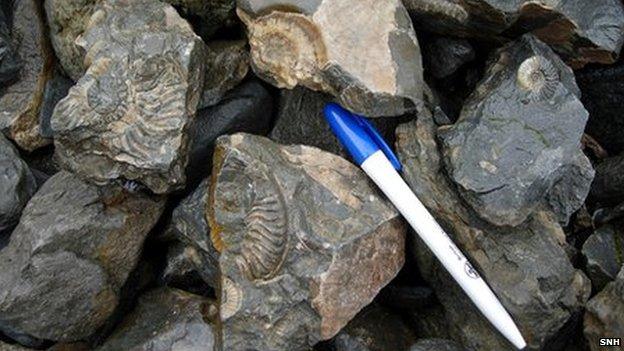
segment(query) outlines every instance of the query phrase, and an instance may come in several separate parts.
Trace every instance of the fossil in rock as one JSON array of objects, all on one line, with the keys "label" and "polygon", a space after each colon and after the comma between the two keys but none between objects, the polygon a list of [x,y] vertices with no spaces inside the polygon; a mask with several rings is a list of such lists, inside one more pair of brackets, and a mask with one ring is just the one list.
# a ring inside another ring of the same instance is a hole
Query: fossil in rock
[{"label": "fossil in rock", "polygon": [[557,70],[550,61],[541,56],[537,55],[529,58],[522,62],[517,71],[517,80],[519,85],[524,89],[530,91],[529,96],[533,101],[548,100],[553,97],[559,84],[559,75]]},{"label": "fossil in rock", "polygon": [[243,291],[230,279],[226,277],[222,278],[221,295],[220,312],[221,320],[226,320],[234,315],[240,308],[242,304],[243,296]]}]

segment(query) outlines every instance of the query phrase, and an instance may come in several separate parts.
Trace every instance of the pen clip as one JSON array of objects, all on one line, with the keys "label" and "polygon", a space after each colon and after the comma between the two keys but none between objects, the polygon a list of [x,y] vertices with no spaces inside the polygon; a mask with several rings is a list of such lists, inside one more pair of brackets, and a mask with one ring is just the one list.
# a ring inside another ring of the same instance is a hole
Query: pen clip
[{"label": "pen clip", "polygon": [[358,120],[358,122],[369,136],[375,143],[380,149],[388,159],[392,165],[397,171],[401,171],[402,166],[398,158],[394,152],[387,143],[383,137],[380,133],[370,121],[364,117],[355,114],[351,114]]}]

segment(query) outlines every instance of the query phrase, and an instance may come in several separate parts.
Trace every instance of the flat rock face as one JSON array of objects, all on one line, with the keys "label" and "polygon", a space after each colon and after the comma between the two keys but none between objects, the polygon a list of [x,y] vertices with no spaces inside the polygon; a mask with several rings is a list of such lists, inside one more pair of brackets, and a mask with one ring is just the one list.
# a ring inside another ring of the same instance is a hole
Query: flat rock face
[{"label": "flat rock face", "polygon": [[137,261],[146,235],[156,222],[164,207],[163,201],[136,194],[129,194],[117,187],[99,188],[84,182],[68,172],[60,172],[50,178],[30,201],[24,210],[20,222],[13,233],[9,245],[0,252],[0,266],[4,267],[0,272],[0,328],[3,332],[28,334],[38,338],[59,341],[76,341],[87,337],[104,324],[117,305],[121,288]]},{"label": "flat rock face", "polygon": [[[531,215],[521,227],[499,227],[482,220],[457,192],[456,187],[446,174],[436,140],[434,123],[429,112],[424,109],[416,121],[401,125],[397,130],[397,151],[404,167],[403,175],[412,189],[469,259],[487,282],[517,323],[531,350],[537,350],[547,346],[555,335],[564,339],[570,336],[560,329],[581,309],[589,296],[590,288],[589,280],[570,263],[564,249],[565,235],[554,217],[549,212],[539,212]],[[455,282],[421,241],[417,238],[414,248],[419,270],[423,276],[433,287],[444,308],[450,335],[467,349],[476,350],[509,350],[513,347],[502,338],[474,306]]]},{"label": "flat rock face", "polygon": [[181,290],[166,288],[160,288],[147,293],[140,298],[137,306],[131,314],[127,316],[122,323],[97,351],[117,351],[121,350],[148,351],[158,351],[181,350],[190,351],[213,350],[216,338],[212,325],[207,322],[212,314],[217,315],[217,309],[210,300]]},{"label": "flat rock face", "polygon": [[13,81],[17,78],[22,65],[21,61],[18,56],[13,47],[13,44],[10,35],[10,31],[11,31],[9,18],[11,17],[11,13],[5,13],[1,7],[0,9],[0,84],[7,84]]},{"label": "flat rock face", "polygon": [[396,275],[404,261],[404,243],[405,227],[397,212],[382,198],[360,170],[340,157],[307,146],[281,146],[265,138],[246,134],[218,138],[207,213],[213,243],[221,253],[220,315],[224,350],[307,350],[318,341],[333,337]]},{"label": "flat rock face", "polygon": [[606,337],[619,337],[624,334],[624,304],[624,267],[618,275],[616,280],[610,283],[598,294],[587,303],[584,321],[584,332],[592,351],[604,350],[605,347],[599,346],[599,339]]},{"label": "flat rock face", "polygon": [[23,208],[35,192],[37,188],[36,180],[28,166],[20,157],[14,146],[2,135],[0,135],[0,195],[0,229],[0,236],[7,230],[17,223]]},{"label": "flat rock face", "polygon": [[[341,0],[308,1],[290,0],[273,1],[259,0],[238,1],[238,15],[246,23],[251,48],[252,66],[255,72],[276,86],[290,89],[299,85],[335,95],[341,104],[352,111],[371,117],[400,115],[411,110],[421,102],[423,81],[420,49],[407,12],[399,0],[380,1],[370,0],[345,1]],[[363,53],[367,54],[367,60],[360,59]]]},{"label": "flat rock face", "polygon": [[204,88],[198,109],[202,109],[216,104],[221,101],[225,94],[240,83],[245,77],[249,70],[249,53],[246,41],[240,40],[238,41],[222,41],[212,42],[208,44],[208,50],[205,74]]},{"label": "flat rock face", "polygon": [[571,65],[576,68],[591,62],[608,64],[616,61],[624,42],[624,6],[620,0],[598,0],[589,2],[576,0],[545,0],[541,1],[523,0],[486,0],[466,1],[444,0],[402,0],[418,28],[443,34],[466,37],[474,37],[491,40],[497,38],[502,41],[530,31],[554,49]]},{"label": "flat rock face", "polygon": [[103,184],[113,179],[137,180],[156,193],[166,193],[183,187],[185,183],[185,167],[188,159],[189,133],[200,96],[204,72],[205,46],[199,37],[194,34],[189,24],[179,16],[173,7],[159,2],[144,0],[135,1],[107,0],[97,6],[87,29],[78,42],[87,54],[89,67],[86,73],[57,106],[52,117],[51,126],[54,133],[57,155],[64,167],[99,184]]},{"label": "flat rock face", "polygon": [[459,185],[464,197],[483,218],[497,225],[517,225],[522,222],[541,204],[551,209],[561,222],[567,223],[569,216],[582,205],[588,193],[594,174],[592,167],[580,149],[580,142],[588,115],[579,99],[579,93],[571,70],[544,44],[529,35],[498,50],[483,79],[466,102],[458,122],[444,129],[441,134],[446,164],[451,178]]},{"label": "flat rock face", "polygon": [[40,2],[36,0],[16,0],[13,4],[13,16],[11,32],[14,51],[21,59],[23,65],[15,82],[8,85],[0,91],[0,130],[8,137],[16,142],[20,148],[31,151],[51,143],[51,140],[43,138],[39,132],[39,113],[47,80],[51,77],[54,57],[47,35],[47,31]]},{"label": "flat rock face", "polygon": [[617,222],[617,224],[611,225],[606,225],[598,229],[587,239],[582,248],[582,252],[585,257],[587,272],[593,284],[594,288],[598,291],[602,290],[606,284],[614,279],[624,264],[624,237],[621,228],[622,222]]}]

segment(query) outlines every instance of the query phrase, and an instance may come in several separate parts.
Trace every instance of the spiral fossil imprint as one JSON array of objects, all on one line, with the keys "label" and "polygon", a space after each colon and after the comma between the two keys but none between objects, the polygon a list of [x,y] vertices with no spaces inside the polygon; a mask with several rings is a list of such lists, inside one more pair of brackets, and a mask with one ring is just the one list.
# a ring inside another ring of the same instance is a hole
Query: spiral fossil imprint
[{"label": "spiral fossil imprint", "polygon": [[559,75],[557,70],[551,62],[542,56],[537,55],[529,58],[522,62],[517,72],[517,81],[520,87],[529,91],[529,96],[532,101],[548,100],[554,96],[559,82]]}]

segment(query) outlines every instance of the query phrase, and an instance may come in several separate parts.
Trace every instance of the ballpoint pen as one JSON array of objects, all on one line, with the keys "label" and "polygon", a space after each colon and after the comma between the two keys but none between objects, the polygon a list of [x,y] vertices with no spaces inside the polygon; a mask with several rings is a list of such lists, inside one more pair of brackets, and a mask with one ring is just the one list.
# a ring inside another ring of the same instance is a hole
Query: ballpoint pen
[{"label": "ballpoint pen", "polygon": [[391,201],[437,258],[465,292],[481,312],[517,349],[526,348],[526,343],[514,321],[490,288],[473,267],[464,255],[440,226],[400,176],[401,164],[396,156],[381,136],[367,119],[351,113],[333,102],[324,108],[325,117],[334,133],[355,161]]}]

